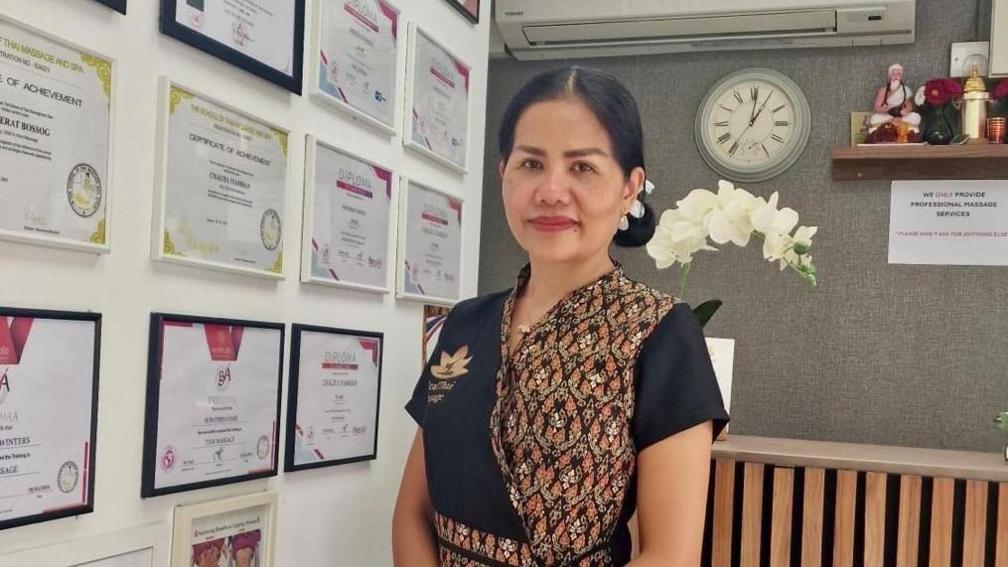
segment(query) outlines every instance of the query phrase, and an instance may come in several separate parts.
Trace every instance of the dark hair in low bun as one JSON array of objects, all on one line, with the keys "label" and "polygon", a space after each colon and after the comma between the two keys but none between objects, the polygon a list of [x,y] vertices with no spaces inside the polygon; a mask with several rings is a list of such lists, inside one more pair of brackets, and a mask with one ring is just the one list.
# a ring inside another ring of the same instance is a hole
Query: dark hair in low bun
[{"label": "dark hair in low bun", "polygon": [[[536,103],[566,98],[578,98],[586,104],[608,133],[616,158],[626,178],[637,167],[644,168],[643,133],[640,115],[635,99],[621,82],[610,74],[592,68],[573,66],[543,73],[533,77],[522,87],[509,104],[504,114],[499,132],[499,148],[502,159],[507,160],[513,148],[515,131],[518,122],[525,110]],[[639,219],[628,214],[629,229],[616,232],[613,242],[622,247],[638,247],[647,243],[654,234],[656,221],[653,209],[644,200],[645,196],[642,190],[637,198],[644,204],[645,214]]]}]

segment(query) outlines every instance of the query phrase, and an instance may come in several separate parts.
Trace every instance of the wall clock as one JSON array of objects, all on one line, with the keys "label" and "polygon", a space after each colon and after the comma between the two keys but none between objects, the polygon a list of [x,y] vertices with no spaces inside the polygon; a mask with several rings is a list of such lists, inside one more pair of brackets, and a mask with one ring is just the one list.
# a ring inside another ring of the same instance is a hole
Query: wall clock
[{"label": "wall clock", "polygon": [[807,143],[810,130],[811,114],[808,102],[800,87],[787,76],[775,70],[763,68],[748,68],[726,75],[710,88],[698,108],[695,126],[695,139],[701,155],[710,167],[726,179],[737,182],[756,182],[768,180],[784,172],[799,158]]}]

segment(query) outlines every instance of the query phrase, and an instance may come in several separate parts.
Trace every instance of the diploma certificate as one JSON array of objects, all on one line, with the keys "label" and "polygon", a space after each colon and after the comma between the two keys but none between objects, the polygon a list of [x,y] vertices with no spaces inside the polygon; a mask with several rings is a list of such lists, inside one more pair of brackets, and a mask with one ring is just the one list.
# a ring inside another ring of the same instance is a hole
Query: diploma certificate
[{"label": "diploma certificate", "polygon": [[12,239],[96,251],[107,251],[106,230],[109,184],[110,106],[112,83],[112,66],[110,61],[49,38],[0,18],[0,236]]},{"label": "diploma certificate", "polygon": [[283,325],[154,314],[151,321],[151,341],[143,483],[143,496],[151,496],[275,475],[277,458],[276,446],[279,411],[279,383],[283,338]]},{"label": "diploma certificate", "polygon": [[421,300],[428,303],[453,304],[460,299],[462,200],[455,197],[409,181],[404,181],[404,205],[400,215],[400,229],[399,258],[397,262],[398,297]]},{"label": "diploma certificate", "polygon": [[93,511],[93,494],[100,315],[94,314],[0,309],[0,529]]},{"label": "diploma certificate", "polygon": [[467,171],[466,164],[469,98],[470,68],[414,25],[411,25],[411,47],[408,68],[408,108],[411,114],[405,119],[407,134],[403,137],[405,145],[459,172]]},{"label": "diploma certificate", "polygon": [[288,133],[175,85],[167,87],[161,158],[163,180],[159,198],[162,211],[157,218],[153,254],[155,258],[278,278],[282,278],[287,166]]},{"label": "diploma certificate", "polygon": [[301,90],[304,26],[304,0],[273,0],[266,2],[259,0],[162,0],[161,29],[165,33],[299,94]]},{"label": "diploma certificate", "polygon": [[288,409],[287,451],[284,470],[294,470],[376,459],[378,411],[382,354],[382,334],[357,331],[346,331],[294,324],[293,330]]},{"label": "diploma certificate", "polygon": [[334,149],[309,136],[307,141],[309,174],[306,195],[306,239],[302,264],[302,281],[323,283],[383,292],[388,291],[391,265],[389,261],[389,237],[392,219],[392,172]]},{"label": "diploma certificate", "polygon": [[398,60],[399,11],[385,0],[333,0],[316,3],[316,46],[317,70],[313,78],[314,91],[322,100],[329,102],[389,134],[394,133]]}]

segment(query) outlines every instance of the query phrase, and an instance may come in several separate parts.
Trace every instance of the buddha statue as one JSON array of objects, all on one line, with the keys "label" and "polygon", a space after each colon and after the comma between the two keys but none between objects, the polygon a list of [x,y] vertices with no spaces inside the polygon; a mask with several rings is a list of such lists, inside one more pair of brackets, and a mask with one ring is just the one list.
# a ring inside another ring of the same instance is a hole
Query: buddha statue
[{"label": "buddha statue", "polygon": [[883,124],[891,122],[912,132],[919,132],[919,127],[921,120],[921,115],[913,110],[913,89],[903,82],[903,68],[899,63],[891,65],[888,69],[888,82],[878,90],[875,98],[874,111],[869,120],[869,133]]}]

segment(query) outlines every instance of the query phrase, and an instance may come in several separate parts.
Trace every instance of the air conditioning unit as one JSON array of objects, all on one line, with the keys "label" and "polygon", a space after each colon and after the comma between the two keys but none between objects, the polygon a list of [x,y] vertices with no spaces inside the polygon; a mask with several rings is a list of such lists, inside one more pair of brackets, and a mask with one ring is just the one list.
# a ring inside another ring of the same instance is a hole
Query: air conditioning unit
[{"label": "air conditioning unit", "polygon": [[914,43],[916,0],[501,0],[495,0],[495,19],[508,50],[515,58],[523,60],[632,55],[700,51],[858,46]]}]

